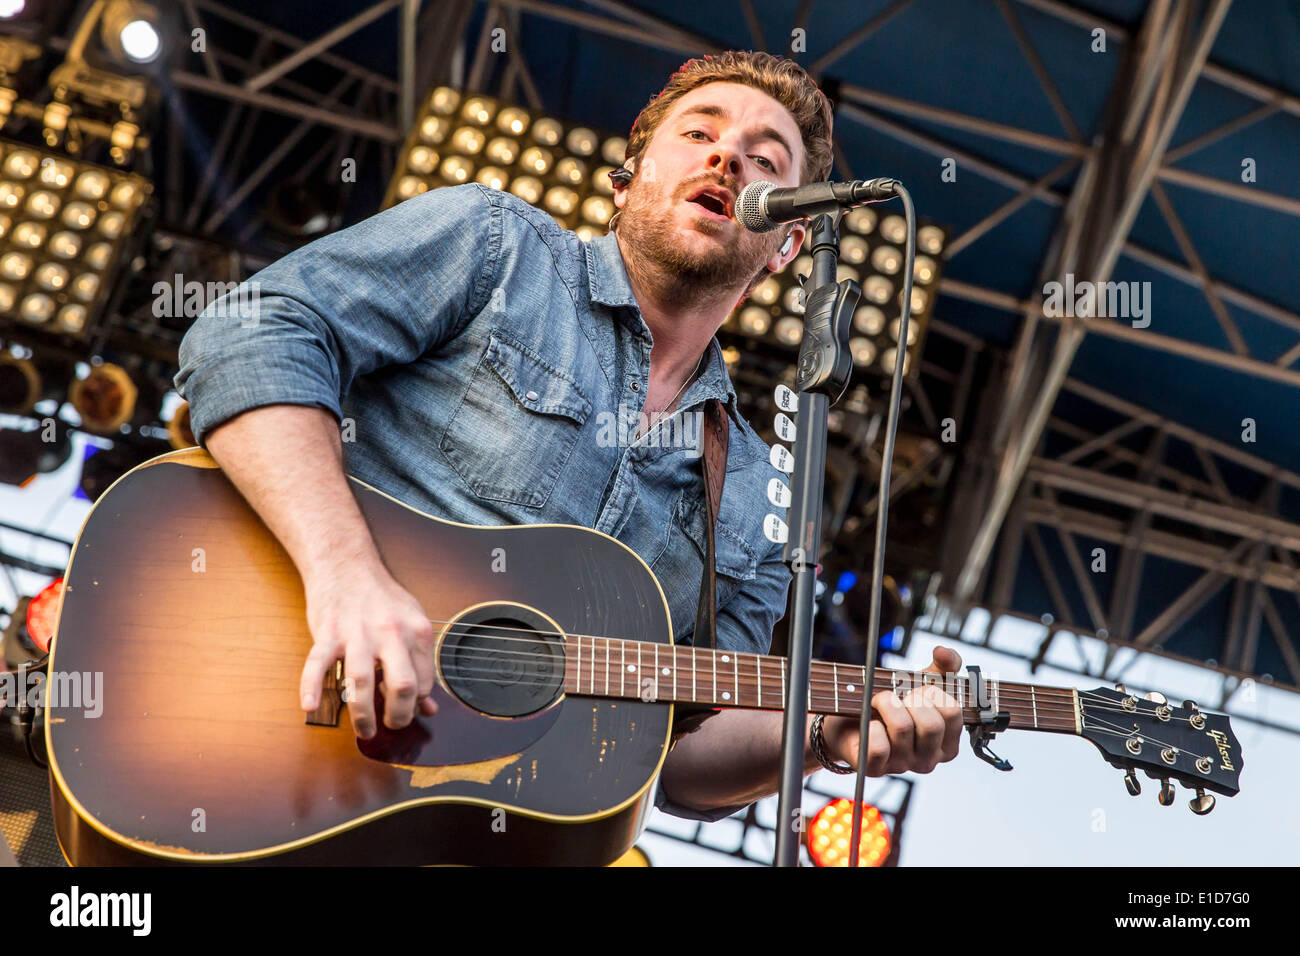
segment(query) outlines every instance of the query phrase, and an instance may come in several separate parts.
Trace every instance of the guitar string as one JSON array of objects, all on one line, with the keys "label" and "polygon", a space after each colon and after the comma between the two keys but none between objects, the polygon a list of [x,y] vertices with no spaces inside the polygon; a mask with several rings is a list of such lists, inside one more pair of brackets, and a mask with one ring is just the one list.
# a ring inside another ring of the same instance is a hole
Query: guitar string
[{"label": "guitar string", "polygon": [[[1034,728],[1027,727],[1007,729],[1019,729],[1075,730],[1075,723],[1073,716],[1049,715],[1040,719],[1038,726]],[[707,699],[691,699],[693,700],[675,699],[640,701],[646,703],[709,703]],[[488,677],[462,677],[465,682],[501,684],[499,679]],[[514,681],[511,686],[536,686],[545,685],[549,686],[549,682],[541,681]],[[588,694],[579,689],[571,692],[566,690],[564,694],[578,697],[604,697],[610,695]],[[747,708],[737,702],[733,706],[739,709],[757,709],[777,711],[781,708],[751,706]],[[633,695],[625,697],[614,695],[616,699],[639,700],[639,696]],[[836,713],[831,708],[825,711],[814,708],[812,712]],[[716,699],[712,703],[720,703]]]},{"label": "guitar string", "polygon": [[[1159,739],[1149,734],[1140,734],[1143,738],[1164,748],[1187,753],[1198,759],[1203,759],[1209,756],[1186,748],[1179,748],[1167,741]],[[1131,737],[1135,732],[1107,722],[1099,718],[1094,718],[1095,722],[1102,725],[1096,728],[1099,732],[1116,734],[1118,736]]]},{"label": "guitar string", "polygon": [[[1189,750],[1177,748],[1163,742],[1153,740],[1147,738],[1150,742],[1186,755],[1196,760],[1209,759],[1207,755],[1199,754]],[[1131,735],[1111,729],[1098,727],[1093,729],[1100,734],[1108,734],[1118,737],[1127,737]],[[1170,765],[1170,773],[1186,773],[1190,776],[1189,772],[1184,770],[1180,770]],[[1148,761],[1154,765],[1153,761]]]},{"label": "guitar string", "polygon": [[[566,632],[502,625],[491,625],[491,629],[523,632],[531,635],[550,636],[590,640],[617,641],[646,646],[700,650],[716,654],[725,652],[714,649],[697,649],[687,645],[671,645],[639,641],[628,638],[605,637],[597,635],[571,634]],[[1077,693],[1099,703],[1114,704],[1109,698],[1098,696],[1096,692],[1036,685],[1020,685],[1008,684],[1005,688],[1008,692],[1014,687],[1032,687],[1039,692],[1050,692]],[[448,624],[448,634],[458,627],[468,628],[481,626],[479,624],[442,621],[430,619],[431,624]],[[532,645],[536,641],[527,637],[518,638],[500,635],[493,635],[497,640],[517,642]],[[1139,710],[1135,712],[1153,714],[1162,705],[1151,701],[1136,700],[1139,707],[1143,704],[1150,704],[1151,709],[1147,711]],[[756,657],[778,660],[786,659],[772,655],[759,655],[752,652],[730,652],[738,655],[747,654]],[[825,666],[836,662],[814,661],[813,665]],[[865,669],[864,665],[846,664],[844,666]],[[915,674],[921,672],[894,671],[890,673],[906,673]],[[960,680],[969,681],[966,677],[956,676]],[[1191,720],[1181,717],[1176,720]]]},{"label": "guitar string", "polygon": [[1131,730],[1109,722],[1101,718],[1093,716],[1092,720],[1099,725],[1096,729],[1105,732],[1110,732],[1127,737],[1131,736],[1135,733],[1139,733],[1144,739],[1161,746],[1190,753],[1199,758],[1207,755],[1198,753],[1186,748],[1178,748],[1167,741],[1161,740],[1150,734],[1143,733],[1139,730]]},{"label": "guitar string", "polygon": [[[1011,705],[1021,705],[1021,709],[1017,710],[1017,714],[1029,715],[1035,707],[1041,718],[1050,717],[1061,717],[1069,713],[1069,719],[1073,723],[1075,710],[1073,702],[1067,701],[1054,701],[1049,698],[1042,700],[1032,700],[1026,697],[1022,697],[1015,700],[1004,701]],[[716,682],[715,692],[719,687],[729,688],[735,687],[737,694],[752,692],[756,698],[762,683],[747,676],[737,683],[729,682]],[[810,692],[817,696],[835,698],[838,688],[827,689],[827,682],[811,682]],[[517,679],[513,683],[527,685],[549,683],[545,680]],[[856,688],[853,692],[846,692],[845,700],[862,700]],[[573,682],[576,686],[576,693],[582,693],[580,678],[573,671]],[[872,697],[889,692],[892,688],[882,687],[872,693]],[[979,710],[978,705],[968,703],[962,706],[962,710]],[[611,678],[604,686],[607,690],[615,682]],[[492,678],[482,678],[500,683],[499,675]],[[479,669],[475,672],[495,672],[490,669]],[[707,700],[697,696],[694,701]],[[707,683],[713,683],[711,674]],[[698,680],[700,675],[698,670],[695,674]],[[633,678],[639,685],[641,680]],[[685,669],[678,669],[680,674]],[[719,700],[715,695],[714,700]]]},{"label": "guitar string", "polygon": [[[564,632],[527,628],[518,628],[501,625],[491,625],[492,630],[508,630],[524,632],[532,635],[565,637],[580,640],[585,639],[590,640],[617,641],[644,647],[671,648],[681,653],[702,651],[707,654],[719,654],[728,653],[738,655],[746,654],[752,657],[780,662],[787,659],[774,655],[760,655],[753,652],[723,651],[708,648],[700,649],[687,645],[671,645],[637,641],[629,638],[609,638],[591,635],[568,634]],[[1018,692],[1024,694],[1031,685],[1038,694],[1054,693],[1075,694],[1075,689],[1033,685],[1006,684],[1001,686],[1004,692]],[[528,637],[521,638],[498,635],[491,635],[495,640],[515,642],[532,646],[538,642]],[[457,627],[469,628],[482,626],[474,623],[464,624],[442,621],[430,621],[436,624],[449,624],[448,633],[464,634],[468,631],[453,631]],[[550,656],[544,651],[520,651],[522,657],[537,656]],[[889,671],[882,667],[875,670],[901,674],[920,674],[913,671]],[[814,661],[812,665],[822,667],[831,666],[837,662]],[[864,665],[846,664],[842,666],[865,670]],[[968,678],[957,675],[947,675],[961,681],[968,681]],[[918,686],[927,686],[926,681],[918,681]],[[929,686],[942,686],[942,680]],[[505,651],[495,651],[504,655]],[[783,663],[780,667],[785,670]]]},{"label": "guitar string", "polygon": [[[1039,726],[1046,721],[1061,722],[1073,729],[1076,724],[1072,710],[1068,715],[1057,713],[1040,713],[1038,722]],[[584,693],[580,686],[574,690],[565,692],[578,696],[613,697],[624,699],[636,699],[637,694],[623,695],[613,695],[608,692],[608,685],[604,694],[598,694],[593,691]],[[550,686],[552,681],[529,679],[521,679],[510,682],[516,686]],[[489,677],[462,677],[470,682],[487,682],[501,684],[499,674]],[[708,698],[694,697],[689,700],[685,698],[669,698],[678,702],[696,703],[709,702]],[[461,676],[466,673],[492,673],[492,671],[479,668],[463,668],[457,676]],[[830,704],[832,698],[826,692],[820,692],[824,703]],[[961,708],[964,713],[969,710],[979,711],[973,704]],[[1029,711],[1017,712],[1017,716],[1030,717]],[[860,698],[850,698],[851,702],[860,703]],[[781,709],[779,708],[764,708],[760,706],[756,709]],[[716,695],[711,702],[718,703]]]},{"label": "guitar string", "polygon": [[[685,674],[684,680],[693,675],[697,680],[707,674],[708,682],[716,683],[718,687],[734,688],[738,691],[758,691],[763,681],[751,675],[742,675],[738,681],[724,674],[724,680],[714,681],[712,668],[706,671],[697,668],[693,672],[688,669],[678,667],[678,675]],[[1040,712],[1064,709],[1073,714],[1074,707],[1072,702],[1048,699],[1038,700],[1029,697],[1020,697],[1006,702],[1024,705],[1028,709],[1036,704]],[[810,680],[813,692],[831,696],[838,693],[840,684],[823,680]],[[844,691],[843,695],[849,700],[860,699],[860,692],[856,684],[854,691]],[[576,670],[572,672],[575,684],[580,688],[583,680]],[[883,687],[873,691],[872,696],[890,692],[894,688]],[[653,665],[648,666],[631,679],[635,681],[642,677]],[[602,677],[601,682],[607,687],[614,683],[612,675],[607,679]],[[496,652],[496,659],[510,659],[512,655]],[[517,683],[526,684],[547,682],[520,679]],[[966,703],[962,709],[979,709],[975,703]],[[493,673],[492,668],[477,668],[478,672]],[[666,675],[654,674],[657,682]],[[774,679],[768,678],[769,687]],[[920,690],[929,684],[914,689]],[[1125,713],[1117,709],[1116,713]],[[877,682],[883,679],[878,677]]]},{"label": "guitar string", "polygon": [[[1035,689],[1049,693],[1040,693],[1020,691],[999,695],[999,699],[1011,704],[1022,704],[1027,711],[1037,708],[1040,713],[1050,712],[1054,709],[1064,709],[1073,715],[1075,708],[1072,700],[1060,700],[1059,695],[1051,695],[1052,688]],[[737,691],[756,691],[762,682],[760,677],[749,674],[741,674],[737,682],[733,675],[727,678],[724,671],[725,686],[730,687],[734,685]],[[831,695],[838,693],[841,686],[848,686],[851,682],[813,678],[809,680],[813,692]],[[541,652],[529,653],[494,651],[499,659],[516,660],[542,656]],[[678,673],[694,674],[697,680],[703,670],[697,666],[694,670],[678,666]],[[893,687],[883,687],[872,692],[873,696],[891,691]],[[942,690],[942,684],[926,684],[922,681],[915,689],[920,690],[927,686],[935,686]],[[876,674],[876,684],[890,679],[888,674],[884,675]],[[853,691],[844,691],[852,700],[859,692],[856,686]],[[642,674],[655,666],[643,662]],[[593,668],[599,665],[599,659],[592,659]],[[713,680],[713,669],[709,668],[706,672]],[[580,675],[575,671],[575,682],[580,683]],[[968,702],[963,708],[976,707]],[[1063,693],[1072,695],[1072,691],[1064,690]],[[775,679],[769,675],[769,684]],[[656,678],[664,675],[655,674]],[[619,667],[624,665],[620,660]],[[1122,712],[1116,708],[1117,714]]]},{"label": "guitar string", "polygon": [[[692,651],[699,650],[688,645],[671,645],[639,641],[629,638],[608,637],[597,635],[571,634],[566,632],[491,624],[492,630],[505,630],[543,636],[555,636],[567,638],[596,640],[615,641],[659,647],[685,648],[690,647]],[[1041,692],[1059,691],[1067,693],[1077,693],[1099,703],[1113,704],[1114,702],[1091,691],[1087,691],[1036,685],[1018,685],[1025,687],[1032,687]],[[430,623],[448,625],[447,632],[451,633],[456,627],[476,627],[481,625],[473,623],[464,623],[429,619]],[[534,640],[526,637],[520,638],[498,635],[492,635],[499,640],[535,644]],[[1162,704],[1135,698],[1139,709],[1143,703],[1150,704],[1152,709],[1148,711],[1139,710],[1135,712],[1153,714]],[[753,656],[781,660],[785,659],[771,655],[758,655],[751,652],[730,652],[737,654],[747,653]],[[706,653],[724,653],[719,650],[705,648]],[[814,661],[815,666],[836,663]],[[848,664],[844,666],[857,667],[865,669],[865,665]],[[894,671],[892,673],[917,673],[919,672]],[[964,677],[957,677],[961,680],[970,680]],[[1190,718],[1175,718],[1182,721]]]},{"label": "guitar string", "polygon": [[[1073,711],[1073,702],[1037,701],[1039,695],[1077,693],[1096,704],[1098,709],[1110,710],[1116,713],[1153,715],[1161,705],[1148,701],[1139,701],[1137,711],[1127,711],[1115,706],[1115,702],[1093,692],[1033,685],[999,684],[997,696],[1000,702],[1004,697],[1008,703],[1025,703],[1026,688],[1030,694],[1030,702],[1032,706],[1041,708],[1066,707]],[[682,648],[687,647],[682,645],[665,645],[620,638],[607,638],[590,635],[569,635],[562,632],[528,628],[519,628],[506,625],[491,625],[492,630],[507,630],[525,632],[531,635],[571,637],[580,640],[586,638],[593,641],[602,640],[607,642],[606,651],[609,641],[620,641],[641,646]],[[467,633],[463,631],[456,632],[456,627],[469,628],[481,626],[475,623],[460,624],[456,622],[430,620],[431,623],[449,625],[447,633]],[[824,686],[831,683],[837,689],[842,684],[852,683],[817,677],[810,674],[810,686]],[[532,645],[536,643],[535,639],[527,637],[512,637],[501,635],[492,635],[497,641],[508,641]],[[521,651],[514,655],[523,658],[552,656],[543,651]],[[942,680],[927,684],[924,680],[919,680],[915,689],[920,689],[926,686],[936,686],[943,690]],[[731,652],[737,654],[737,664],[741,653],[749,653],[756,658],[769,658],[779,662],[785,659],[768,655],[757,655],[750,652]],[[737,684],[737,690],[748,689],[749,676],[744,676],[742,684]],[[1170,717],[1173,721],[1190,723],[1190,717]],[[888,674],[916,674],[919,672],[891,671]],[[781,671],[780,678],[785,679],[785,664],[779,664]],[[1151,704],[1151,710],[1140,709],[1142,702]],[[829,662],[812,662],[823,669]],[[884,688],[879,691],[873,691],[873,696],[894,688]],[[498,656],[509,656],[505,651],[495,651]],[[844,665],[863,669],[865,679],[865,667],[861,665]],[[721,653],[712,649],[704,649],[709,653]],[[957,677],[956,679],[968,682],[969,678]],[[875,679],[880,680],[882,675],[876,674]],[[754,681],[761,682],[761,675]]]}]

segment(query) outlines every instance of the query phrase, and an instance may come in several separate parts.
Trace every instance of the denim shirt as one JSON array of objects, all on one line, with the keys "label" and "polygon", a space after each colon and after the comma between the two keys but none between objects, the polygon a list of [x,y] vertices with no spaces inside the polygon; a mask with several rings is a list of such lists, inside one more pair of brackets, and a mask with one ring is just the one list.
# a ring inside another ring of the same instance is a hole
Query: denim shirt
[{"label": "denim shirt", "polygon": [[[201,446],[209,430],[241,411],[284,402],[324,408],[341,421],[346,472],[411,506],[446,519],[477,525],[567,523],[594,528],[618,539],[639,554],[662,583],[677,643],[691,642],[703,564],[706,521],[700,465],[703,402],[721,399],[731,419],[725,486],[716,527],[718,648],[766,654],[774,624],[784,613],[790,573],[762,530],[768,480],[778,474],[769,461],[769,447],[740,415],[719,343],[711,339],[699,376],[686,390],[675,413],[637,441],[632,437],[645,400],[652,343],[612,233],[586,243],[519,198],[475,183],[431,191],[299,249],[255,275],[236,293],[208,305],[181,342],[176,387],[190,405],[191,427]],[[659,794],[663,809],[695,819],[720,819],[738,807],[702,813],[668,804]]]}]

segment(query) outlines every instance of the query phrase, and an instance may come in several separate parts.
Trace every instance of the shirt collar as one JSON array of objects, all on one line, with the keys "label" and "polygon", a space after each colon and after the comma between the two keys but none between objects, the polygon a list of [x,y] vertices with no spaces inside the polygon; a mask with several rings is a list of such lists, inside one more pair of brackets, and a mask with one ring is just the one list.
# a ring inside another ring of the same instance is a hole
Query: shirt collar
[{"label": "shirt collar", "polygon": [[[628,277],[616,235],[610,232],[584,243],[591,301],[608,306],[625,306],[635,310],[635,325],[644,328],[644,322]],[[743,426],[744,422],[738,411],[736,395],[717,337],[713,336],[708,345],[705,364],[699,379],[688,390],[688,394],[700,390],[700,400],[715,398],[723,400],[728,412],[736,423]]]},{"label": "shirt collar", "polygon": [[585,243],[591,301],[610,306],[625,306],[639,308],[629,281],[615,233],[611,232]]}]

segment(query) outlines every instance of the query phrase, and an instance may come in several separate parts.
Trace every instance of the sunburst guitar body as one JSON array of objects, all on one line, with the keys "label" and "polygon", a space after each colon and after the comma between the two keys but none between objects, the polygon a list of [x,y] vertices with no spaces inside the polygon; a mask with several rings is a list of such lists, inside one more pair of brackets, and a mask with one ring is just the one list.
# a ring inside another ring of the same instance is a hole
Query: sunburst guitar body
[{"label": "sunburst guitar body", "polygon": [[649,568],[626,545],[589,529],[559,525],[472,527],[430,517],[352,478],[354,492],[389,571],[424,607],[439,637],[438,714],[363,742],[352,731],[340,668],[331,677],[321,709],[309,715],[298,705],[298,679],[311,642],[300,575],[282,547],[207,453],[194,449],[162,455],[126,474],[97,501],[74,543],[50,663],[51,675],[102,676],[102,700],[93,710],[53,701],[45,725],[57,836],[72,864],[607,864],[632,846],[653,804],[654,783],[668,750],[673,704],[574,696],[579,675],[564,647],[576,635],[613,635],[641,645],[671,643],[671,625],[664,595]]}]

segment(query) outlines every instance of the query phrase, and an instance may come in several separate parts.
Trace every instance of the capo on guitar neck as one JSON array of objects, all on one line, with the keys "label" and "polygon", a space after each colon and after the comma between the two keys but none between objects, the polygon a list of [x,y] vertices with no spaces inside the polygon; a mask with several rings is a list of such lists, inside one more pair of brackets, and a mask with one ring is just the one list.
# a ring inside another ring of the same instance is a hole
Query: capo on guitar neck
[{"label": "capo on guitar neck", "polygon": [[995,711],[988,693],[988,689],[978,666],[968,665],[970,692],[978,709],[979,723],[970,727],[969,732],[972,747],[976,755],[999,771],[1010,771],[1014,767],[1005,759],[999,757],[989,749],[988,744],[996,734],[1006,729],[1009,725],[1010,715],[1008,711]]}]

